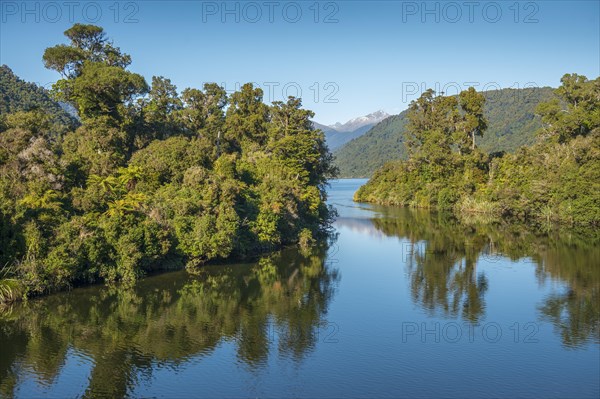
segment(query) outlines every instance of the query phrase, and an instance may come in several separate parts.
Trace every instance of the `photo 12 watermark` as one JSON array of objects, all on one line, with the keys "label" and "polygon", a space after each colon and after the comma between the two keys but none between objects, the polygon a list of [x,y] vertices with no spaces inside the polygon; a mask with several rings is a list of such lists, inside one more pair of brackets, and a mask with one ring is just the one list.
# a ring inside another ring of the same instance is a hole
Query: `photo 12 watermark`
[{"label": "photo 12 watermark", "polygon": [[0,1],[0,8],[1,15],[0,19],[2,23],[14,22],[27,23],[57,23],[64,22],[97,23],[101,21],[111,21],[115,23],[133,24],[139,22],[140,3],[136,1],[22,1]]},{"label": "photo 12 watermark", "polygon": [[[255,88],[259,88],[263,90],[263,99],[265,103],[269,104],[275,101],[287,101],[289,97],[293,97],[300,98],[306,101],[311,101],[315,103],[335,104],[339,103],[339,98],[340,86],[335,82],[331,81],[317,82],[313,82],[309,84],[302,84],[298,82],[292,81],[283,82],[279,81],[266,81],[262,82],[251,82]],[[245,83],[241,82],[221,82],[220,86],[229,94],[239,91]]]},{"label": "photo 12 watermark", "polygon": [[283,341],[289,343],[296,343],[308,340],[315,342],[329,344],[336,344],[340,342],[340,329],[337,323],[327,321],[323,321],[318,324],[309,328],[299,326],[279,325],[270,321],[267,326],[268,337],[270,341]]},{"label": "photo 12 watermark", "polygon": [[491,2],[469,1],[458,2],[454,1],[401,1],[401,17],[402,23],[418,22],[423,23],[447,23],[451,24],[462,23],[475,23],[479,22],[492,23],[497,23],[503,20],[515,23],[534,24],[539,22],[540,5],[538,1],[511,1]]},{"label": "photo 12 watermark", "polygon": [[401,92],[402,102],[405,103],[420,97],[426,90],[431,89],[438,95],[443,96],[456,96],[471,86],[480,92],[487,92],[486,103],[493,103],[502,99],[506,101],[506,96],[500,96],[500,90],[511,89],[508,97],[514,100],[525,100],[531,95],[531,91],[521,89],[536,89],[541,87],[535,82],[514,82],[508,86],[504,86],[497,82],[485,82],[469,81],[459,82],[457,81],[445,82],[406,81],[401,83]]},{"label": "photo 12 watermark", "polygon": [[250,23],[248,24],[282,22],[295,24],[304,21],[327,24],[334,24],[339,22],[340,2],[325,1],[321,2],[317,1],[284,2],[274,1],[203,1],[201,5],[203,23],[215,22],[226,23]]},{"label": "photo 12 watermark", "polygon": [[538,343],[539,324],[535,322],[516,322],[505,324],[494,322],[488,322],[481,324],[476,324],[468,322],[459,323],[451,320],[451,322],[402,322],[401,331],[402,343],[418,342],[425,343],[469,343],[482,342],[492,344],[498,343],[502,341],[506,341],[518,344],[529,344]]}]

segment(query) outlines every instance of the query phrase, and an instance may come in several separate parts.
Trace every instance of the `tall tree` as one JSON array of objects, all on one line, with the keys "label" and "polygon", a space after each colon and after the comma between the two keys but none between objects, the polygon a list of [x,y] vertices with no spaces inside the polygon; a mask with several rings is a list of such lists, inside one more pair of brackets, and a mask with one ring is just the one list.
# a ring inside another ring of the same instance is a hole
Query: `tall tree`
[{"label": "tall tree", "polygon": [[79,116],[83,119],[107,115],[115,119],[122,119],[125,115],[124,106],[129,105],[132,99],[147,92],[148,87],[143,77],[125,69],[131,62],[131,57],[121,51],[106,39],[103,28],[92,25],[76,24],[64,32],[65,36],[70,39],[70,45],[58,45],[46,49],[43,58],[46,68],[55,70],[61,74],[63,78],[55,83],[53,90],[57,99],[73,104],[79,110]]},{"label": "tall tree", "polygon": [[222,131],[225,120],[224,109],[228,102],[226,91],[221,87],[215,83],[206,83],[203,90],[189,88],[184,90],[182,94],[182,99],[185,106],[179,114],[180,121],[191,134],[207,137],[212,140],[217,140],[220,132]]},{"label": "tall tree", "polygon": [[77,23],[63,33],[70,41],[70,45],[59,45],[45,49],[43,60],[46,67],[57,71],[65,78],[73,78],[79,76],[82,72],[82,68],[85,61],[101,62],[111,66],[115,66],[125,68],[131,63],[131,58],[128,54],[122,53],[118,47],[114,47],[113,43],[107,40],[103,28],[96,26]]},{"label": "tall tree", "polygon": [[584,75],[566,74],[561,78],[562,85],[554,92],[561,98],[538,105],[537,111],[542,117],[544,127],[541,133],[541,137],[563,143],[579,135],[586,135],[600,126],[600,77],[590,81]]},{"label": "tall tree", "polygon": [[171,83],[171,80],[160,76],[154,76],[152,79],[152,84],[148,94],[148,98],[143,102],[142,114],[146,125],[144,128],[151,131],[149,138],[165,139],[177,133],[179,127],[175,122],[175,116],[177,112],[182,109],[182,102],[177,92],[177,87]]},{"label": "tall tree", "polygon": [[301,99],[292,97],[289,97],[287,102],[277,101],[273,102],[273,107],[271,107],[271,119],[273,123],[272,125],[279,135],[285,136],[300,131],[306,131],[313,130],[313,125],[310,118],[314,117],[314,113],[310,111],[301,108]]},{"label": "tall tree", "polygon": [[259,88],[254,88],[251,82],[243,85],[240,91],[232,94],[229,101],[230,105],[227,111],[227,119],[226,128],[227,138],[233,143],[235,147],[239,147],[242,143],[247,141],[259,144],[264,144],[267,138],[268,108],[263,102],[263,91]]},{"label": "tall tree", "polygon": [[300,176],[305,176],[310,184],[322,185],[326,178],[336,174],[336,170],[333,165],[333,159],[326,146],[323,131],[315,130],[311,120],[314,116],[314,112],[302,108],[301,100],[290,96],[287,102],[274,102],[270,109],[270,117],[269,142],[267,148],[277,157],[281,159]]},{"label": "tall tree", "polygon": [[[471,140],[471,150],[475,150],[475,136],[482,136],[487,127],[487,121],[484,115],[484,108],[485,98],[483,94],[476,91],[473,87],[469,87],[467,91],[462,91],[459,95],[459,104],[464,114],[459,130],[461,130],[469,136]],[[458,145],[462,151],[464,145],[463,141],[459,139]]]},{"label": "tall tree", "polygon": [[451,153],[452,135],[456,128],[456,123],[458,119],[458,113],[456,109],[457,103],[457,99],[453,97],[436,96],[436,92],[429,88],[418,99],[411,102],[408,115],[408,123],[406,131],[406,145],[409,153],[430,162],[441,157],[444,157]]}]

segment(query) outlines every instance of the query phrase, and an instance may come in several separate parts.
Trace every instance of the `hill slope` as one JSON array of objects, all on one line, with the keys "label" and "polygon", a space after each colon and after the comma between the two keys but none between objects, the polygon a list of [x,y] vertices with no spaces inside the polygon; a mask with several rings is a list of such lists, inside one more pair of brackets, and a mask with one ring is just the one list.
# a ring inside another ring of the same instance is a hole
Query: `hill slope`
[{"label": "hill slope", "polygon": [[[504,89],[485,92],[486,100],[485,113],[489,123],[488,128],[483,137],[478,139],[477,143],[480,147],[488,152],[504,151],[511,152],[524,145],[529,145],[533,143],[536,130],[541,127],[539,119],[534,114],[535,107],[541,102],[546,101],[554,95],[552,87],[542,88],[512,89]],[[340,177],[368,177],[378,168],[390,160],[405,158],[405,150],[403,142],[403,134],[406,121],[406,111],[382,121],[365,134],[351,141],[335,151],[336,163],[340,170]]]},{"label": "hill slope", "polygon": [[334,151],[343,146],[352,140],[361,136],[367,132],[375,126],[375,124],[371,124],[360,127],[353,131],[341,131],[343,132],[334,131],[326,132],[325,135],[327,144],[330,151]]},{"label": "hill slope", "polygon": [[57,102],[51,99],[47,90],[32,83],[26,82],[16,76],[8,66],[2,65],[0,68],[0,115],[20,111],[27,111],[35,108],[39,108],[54,116],[54,121],[66,126],[71,126],[78,123],[76,119],[72,116]]},{"label": "hill slope", "polygon": [[326,126],[313,121],[314,127],[321,130],[325,133],[326,142],[330,151],[334,151],[350,141],[361,136],[368,131],[378,123],[390,116],[390,115],[380,110],[370,114],[352,119],[343,124],[339,122],[333,125]]}]

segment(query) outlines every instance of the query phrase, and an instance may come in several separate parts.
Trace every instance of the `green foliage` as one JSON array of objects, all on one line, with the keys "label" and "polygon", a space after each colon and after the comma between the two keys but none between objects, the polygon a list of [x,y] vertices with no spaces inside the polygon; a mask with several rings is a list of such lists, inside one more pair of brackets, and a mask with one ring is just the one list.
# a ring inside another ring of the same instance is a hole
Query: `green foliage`
[{"label": "green foliage", "polygon": [[597,128],[587,136],[579,136],[565,143],[542,142],[530,148],[524,148],[515,154],[498,159],[492,164],[494,177],[487,187],[487,198],[499,205],[503,214],[526,219],[536,219],[542,221],[556,221],[577,224],[598,224],[600,219],[600,132]]},{"label": "green foliage", "polygon": [[70,170],[74,183],[79,183],[89,174],[95,174],[105,176],[116,171],[120,167],[124,166],[132,150],[133,144],[133,138],[131,134],[120,126],[109,115],[86,120],[84,124],[79,128],[66,134],[62,142],[63,159]]},{"label": "green foliage", "polygon": [[141,75],[131,73],[119,67],[92,62],[85,62],[80,76],[72,81],[59,81],[55,87],[59,98],[76,104],[81,118],[86,119],[108,115],[116,119],[124,114],[123,106],[132,101],[135,96],[143,94],[148,90],[147,84]]},{"label": "green foliage", "polygon": [[127,117],[127,109],[135,98],[144,94],[148,91],[148,87],[143,77],[125,69],[131,62],[130,56],[123,53],[106,39],[103,29],[92,25],[76,24],[63,33],[71,40],[70,45],[59,45],[46,49],[43,58],[45,66],[60,73],[64,77],[53,85],[53,93],[58,100],[72,104],[77,108],[79,115],[83,120],[107,116],[119,121]]},{"label": "green foliage", "polygon": [[[459,136],[455,138],[455,142],[461,153],[468,152],[469,148],[474,151],[476,146],[475,139],[476,136],[483,136],[483,132],[487,129],[487,121],[484,115],[484,108],[485,98],[481,93],[477,93],[472,86],[468,90],[464,91],[459,94],[459,104],[464,114],[462,122],[457,127],[457,132]],[[466,145],[466,138],[471,138],[471,145]],[[459,135],[462,131],[462,137]]]},{"label": "green foliage", "polygon": [[96,26],[77,23],[63,33],[70,41],[70,45],[59,45],[52,47],[46,49],[43,56],[43,61],[46,68],[55,70],[61,74],[64,78],[71,79],[78,77],[83,73],[83,68],[86,61],[105,64],[105,65],[118,67],[123,69],[131,63],[131,59],[129,55],[121,53],[119,48],[114,47],[112,43],[106,39],[103,28]]},{"label": "green foliage", "polygon": [[254,88],[252,84],[248,83],[243,85],[240,92],[233,93],[230,98],[225,128],[225,136],[234,148],[240,149],[243,144],[253,143],[264,144],[267,136],[268,112],[268,108],[263,102],[263,91],[259,88]]},{"label": "green foliage", "polygon": [[[600,120],[598,112],[600,108],[600,78],[591,81],[579,75],[565,75],[562,79],[563,85],[555,92],[564,106],[554,100],[540,104],[538,108],[544,122],[535,145],[521,148],[514,153],[501,156],[489,156],[469,146],[465,137],[472,139],[483,131],[485,120],[481,120],[481,99],[473,92],[464,92],[459,96],[462,110],[461,117],[452,122],[452,110],[443,108],[443,102],[429,92],[413,103],[409,111],[406,142],[410,156],[408,160],[389,163],[375,173],[372,179],[356,193],[355,200],[429,208],[451,209],[460,214],[472,212],[488,214],[497,217],[512,217],[537,223],[555,222],[582,225],[598,225],[600,221]],[[436,113],[426,111],[436,101]]]},{"label": "green foliage", "polygon": [[224,130],[223,126],[225,121],[223,108],[227,105],[228,99],[225,90],[221,87],[214,83],[206,83],[204,86],[204,91],[196,89],[186,89],[182,92],[181,99],[185,105],[183,109],[179,111],[178,116],[188,132],[192,135],[198,135],[209,138],[215,145],[220,138],[220,134]]},{"label": "green foliage", "polygon": [[540,104],[537,110],[542,117],[544,127],[540,134],[543,138],[549,139],[554,142],[564,143],[577,136],[589,134],[600,125],[600,110],[598,106],[600,93],[600,78],[590,81],[584,76],[573,74],[566,74],[561,79],[562,84],[555,92],[566,105],[566,109],[563,108],[558,100]]},{"label": "green foliage", "polygon": [[5,303],[11,303],[21,298],[24,293],[23,285],[19,280],[15,278],[15,272],[14,267],[5,267],[0,270],[0,306]]},{"label": "green foliage", "polygon": [[5,299],[14,297],[13,292],[35,295],[80,284],[98,281],[130,285],[150,271],[186,261],[191,268],[213,260],[250,256],[300,241],[305,246],[327,230],[332,215],[325,203],[325,180],[336,172],[322,132],[314,129],[310,120],[315,114],[302,108],[300,100],[294,98],[268,106],[262,102],[262,91],[248,83],[229,98],[224,89],[215,84],[206,84],[203,89],[186,88],[181,96],[169,79],[155,76],[149,89],[141,76],[125,70],[131,59],[106,39],[102,28],[77,24],[65,32],[71,43],[49,48],[44,55],[45,66],[63,74],[53,89],[58,97],[75,105],[81,117],[82,125],[59,135],[55,134],[52,116],[40,109],[2,114],[2,130],[0,134],[0,240],[3,245],[0,260],[14,266],[22,291],[16,289],[10,280],[1,280]]},{"label": "green foliage", "polygon": [[487,156],[472,146],[472,139],[475,134],[482,135],[486,125],[481,113],[485,99],[472,90],[464,92],[458,98],[438,96],[432,90],[428,90],[418,99],[412,102],[409,109],[405,143],[410,157],[408,161],[392,163],[377,171],[369,183],[360,189],[355,196],[358,200],[427,208],[438,207],[444,209],[451,209],[461,196],[470,195],[479,186],[484,184],[487,171]]},{"label": "green foliage", "polygon": [[[506,89],[483,92],[486,101],[484,105],[483,116],[487,121],[487,128],[484,136],[476,138],[476,144],[481,150],[490,154],[504,152],[513,152],[523,145],[532,145],[535,141],[535,133],[542,127],[541,118],[537,116],[536,107],[541,103],[555,97],[551,88],[527,88],[525,89]],[[369,132],[362,136],[353,140],[335,151],[335,163],[339,168],[341,177],[369,177],[387,162],[399,159],[407,159],[408,155],[404,143],[404,136],[406,128],[408,111],[404,111],[398,115],[391,116],[373,127]]]},{"label": "green foliage", "polygon": [[[39,113],[45,114],[53,126],[54,133],[62,133],[64,130],[75,127],[78,123],[76,119],[63,109],[59,104],[52,100],[47,90],[32,83],[25,82],[17,77],[8,66],[2,65],[0,68],[0,116],[21,112],[25,112],[39,110]],[[2,117],[0,117],[0,133],[3,129]]]}]

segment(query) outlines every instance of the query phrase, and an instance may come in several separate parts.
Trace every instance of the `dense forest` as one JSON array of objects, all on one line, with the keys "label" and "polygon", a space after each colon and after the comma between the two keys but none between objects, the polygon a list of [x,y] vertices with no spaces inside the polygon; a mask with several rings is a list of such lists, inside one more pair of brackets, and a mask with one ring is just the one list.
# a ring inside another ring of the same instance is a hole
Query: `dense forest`
[{"label": "dense forest", "polygon": [[[485,136],[476,138],[478,147],[487,153],[502,152],[513,152],[523,145],[531,145],[535,143],[535,132],[541,128],[541,120],[535,113],[535,109],[540,103],[551,100],[554,96],[553,89],[549,88],[528,88],[524,89],[507,89],[488,91],[481,93],[485,96],[484,114],[488,124]],[[369,177],[387,162],[398,159],[406,159],[407,154],[404,142],[404,135],[408,111],[403,111],[382,121],[365,134],[353,140],[335,151],[335,164],[339,169],[341,177]]]},{"label": "dense forest", "polygon": [[[317,237],[327,232],[333,212],[325,205],[325,180],[336,172],[322,132],[312,127],[313,112],[301,108],[301,100],[291,97],[285,102],[263,103],[263,91],[248,84],[229,96],[218,84],[206,84],[202,89],[188,88],[179,92],[169,79],[155,75],[149,85],[142,76],[128,70],[132,58],[108,40],[101,26],[76,24],[64,33],[69,42],[45,49],[43,64],[61,75],[51,90],[52,101],[45,90],[18,80],[6,66],[2,70],[0,134],[0,299],[7,301],[86,283],[98,282],[130,284],[149,271],[186,265],[192,269],[206,262],[233,257],[247,257],[288,244],[310,245]],[[56,101],[74,106],[79,118],[70,117]]]},{"label": "dense forest", "polygon": [[[0,389],[0,395],[11,397],[19,385],[18,368],[10,367],[19,361],[38,373],[48,386],[59,378],[72,348],[95,359],[87,381],[86,396],[119,397],[127,394],[141,371],[150,373],[153,365],[160,362],[176,369],[195,355],[216,352],[222,339],[231,340],[236,361],[252,370],[259,369],[272,357],[283,356],[302,359],[314,350],[318,341],[335,330],[325,324],[342,271],[326,265],[325,249],[317,247],[303,255],[291,248],[278,253],[265,255],[255,264],[237,264],[233,267],[206,266],[199,277],[175,273],[141,281],[129,290],[95,286],[51,296],[42,301],[33,301],[26,306],[16,306],[0,332],[0,342],[18,342],[6,347],[0,362],[0,377],[5,383]],[[496,281],[484,272],[486,263],[499,252],[513,260],[532,259],[538,285],[565,283],[569,289],[554,291],[542,298],[534,314],[538,321],[549,321],[565,346],[572,349],[589,342],[600,342],[600,267],[590,267],[589,260],[600,260],[599,235],[579,235],[571,229],[558,229],[545,236],[520,224],[497,225],[459,222],[450,215],[409,208],[383,207],[377,209],[378,217],[365,221],[374,229],[389,237],[398,237],[406,246],[408,292],[414,306],[427,315],[437,315],[475,325],[489,320]],[[283,339],[272,350],[268,344],[275,332]],[[43,346],[38,343],[41,337],[45,337]]]},{"label": "dense forest", "polygon": [[475,212],[492,216],[539,222],[558,222],[579,225],[600,225],[600,77],[594,80],[575,74],[566,74],[561,80],[561,86],[555,90],[556,97],[538,105],[536,111],[541,117],[542,125],[534,145],[521,147],[513,154],[488,154],[476,145],[476,138],[487,134],[488,121],[484,111],[485,97],[471,88],[456,97],[438,96],[432,89],[410,104],[404,140],[409,158],[404,161],[390,162],[376,172],[371,180],[356,193],[355,199],[361,201],[450,210],[459,215]]}]

